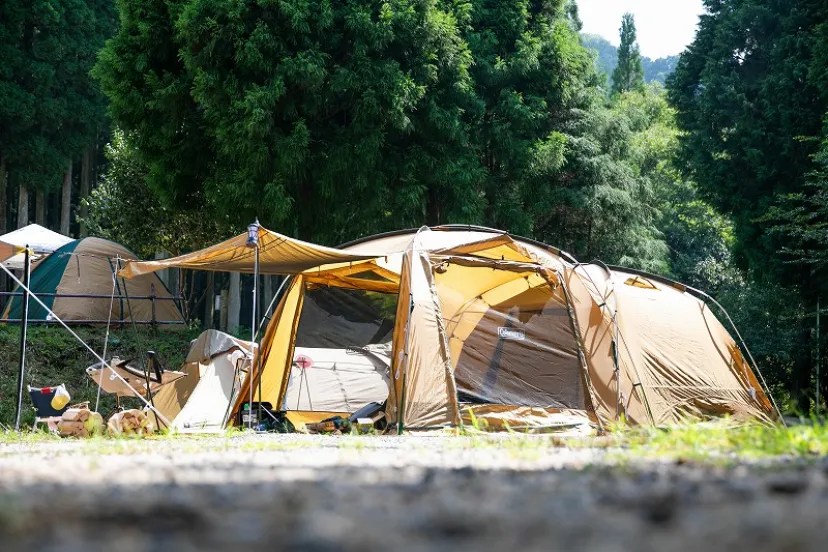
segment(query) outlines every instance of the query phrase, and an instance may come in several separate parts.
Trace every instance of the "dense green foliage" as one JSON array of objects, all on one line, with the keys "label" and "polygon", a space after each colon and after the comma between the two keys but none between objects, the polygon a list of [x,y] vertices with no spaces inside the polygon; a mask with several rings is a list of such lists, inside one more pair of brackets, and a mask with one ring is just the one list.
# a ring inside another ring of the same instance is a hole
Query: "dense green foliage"
[{"label": "dense green foliage", "polygon": [[115,22],[114,5],[108,0],[4,0],[0,5],[0,124],[0,155],[8,172],[8,182],[14,186],[20,184],[44,191],[52,190],[58,187],[69,160],[79,155],[98,134],[105,118],[104,96],[88,74],[105,39],[112,34]]},{"label": "dense green foliage", "polygon": [[[703,196],[733,220],[735,236],[734,249],[736,263],[749,271],[757,289],[775,289],[787,295],[785,310],[774,313],[778,321],[773,325],[782,335],[793,327],[798,335],[789,341],[772,339],[773,347],[793,362],[792,387],[801,409],[808,409],[813,345],[811,334],[816,296],[824,291],[823,278],[814,277],[815,266],[808,261],[817,236],[808,234],[809,219],[820,210],[820,200],[809,185],[809,178],[819,185],[821,170],[817,153],[824,136],[824,117],[828,107],[828,83],[826,69],[828,4],[817,1],[786,3],[767,0],[710,0],[705,3],[709,13],[701,18],[698,34],[692,45],[682,54],[678,67],[669,81],[670,99],[676,108],[681,135],[680,165],[698,184]],[[756,298],[757,303],[767,297],[763,294]]]},{"label": "dense green foliage", "polygon": [[90,234],[123,244],[142,258],[151,258],[158,252],[166,252],[173,256],[207,246],[215,242],[217,236],[224,236],[240,230],[223,222],[227,219],[213,216],[206,217],[198,209],[185,207],[174,209],[156,200],[152,191],[148,186],[145,166],[138,160],[138,155],[122,132],[115,132],[111,142],[106,149],[106,157],[109,163],[107,171],[85,202],[88,207],[89,216],[80,219],[86,223]]},{"label": "dense green foliage", "polygon": [[150,185],[168,208],[203,208],[239,226],[257,215],[264,224],[307,239],[333,243],[385,229],[449,222],[484,223],[563,244],[577,254],[652,268],[662,262],[648,188],[624,158],[626,132],[606,105],[590,55],[579,42],[577,12],[568,0],[503,3],[484,0],[451,4],[402,0],[382,4],[366,1],[347,4],[254,2],[239,6],[222,0],[176,1],[157,4],[121,0],[121,32],[104,48],[95,72],[111,101],[112,117],[126,133]]},{"label": "dense green foliage", "polygon": [[[586,47],[594,51],[596,55],[595,63],[599,72],[610,77],[616,68],[618,60],[618,48],[601,36],[582,32],[582,41]],[[667,77],[674,71],[679,59],[678,54],[666,57],[653,59],[646,56],[641,56],[641,60],[645,83],[656,83],[665,84]]]},{"label": "dense green foliage", "polygon": [[644,75],[640,53],[637,41],[637,36],[634,19],[632,13],[626,13],[622,18],[622,25],[620,29],[620,44],[618,50],[618,57],[616,66],[612,74],[612,93],[617,94],[640,88],[644,82]]}]

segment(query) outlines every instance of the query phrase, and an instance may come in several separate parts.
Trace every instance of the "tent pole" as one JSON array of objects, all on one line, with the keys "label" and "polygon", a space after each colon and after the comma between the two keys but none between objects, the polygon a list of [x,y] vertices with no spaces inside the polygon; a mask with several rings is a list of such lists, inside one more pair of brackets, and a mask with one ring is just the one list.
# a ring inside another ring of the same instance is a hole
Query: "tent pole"
[{"label": "tent pole", "polygon": [[[262,416],[262,407],[261,403],[262,397],[262,390],[261,375],[259,371],[260,356],[259,345],[256,340],[257,338],[258,298],[259,272],[259,244],[257,243],[255,247],[254,268],[253,301],[252,310],[253,310],[252,319],[252,326],[251,330],[254,346],[254,366],[258,381],[258,393],[257,420],[261,424]],[[252,389],[253,380],[251,380],[251,391]]]},{"label": "tent pole", "polygon": [[[251,341],[254,348],[253,352],[254,356],[253,361],[249,370],[248,409],[248,429],[252,429],[252,407],[254,388],[255,383],[253,379],[257,364],[258,351],[256,346],[257,332],[257,318],[258,314],[257,303],[257,290],[259,275],[259,241],[260,225],[257,218],[256,221],[248,226],[248,232],[247,247],[254,247],[254,267],[252,293]],[[261,405],[259,404],[257,408],[257,415],[261,418]]]},{"label": "tent pole", "polygon": [[18,391],[15,420],[15,431],[19,431],[22,406],[25,368],[26,347],[29,309],[29,289],[31,262],[29,248],[27,243],[24,255],[24,286],[25,292],[23,301],[22,316],[23,322],[21,328],[18,381]]}]

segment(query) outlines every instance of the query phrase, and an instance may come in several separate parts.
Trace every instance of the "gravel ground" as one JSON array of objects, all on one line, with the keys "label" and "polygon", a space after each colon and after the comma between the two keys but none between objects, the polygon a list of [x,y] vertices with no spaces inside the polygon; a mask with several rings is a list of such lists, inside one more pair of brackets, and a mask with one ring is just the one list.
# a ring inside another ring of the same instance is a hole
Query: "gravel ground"
[{"label": "gravel ground", "polygon": [[803,465],[791,461],[726,467],[634,459],[618,451],[556,446],[551,439],[530,437],[485,440],[440,435],[341,437],[293,435],[251,435],[235,437],[139,441],[59,441],[0,444],[0,549],[74,551],[188,550],[293,549],[321,551],[348,550],[611,550],[711,552],[715,550],[822,551],[828,549],[828,462]]}]

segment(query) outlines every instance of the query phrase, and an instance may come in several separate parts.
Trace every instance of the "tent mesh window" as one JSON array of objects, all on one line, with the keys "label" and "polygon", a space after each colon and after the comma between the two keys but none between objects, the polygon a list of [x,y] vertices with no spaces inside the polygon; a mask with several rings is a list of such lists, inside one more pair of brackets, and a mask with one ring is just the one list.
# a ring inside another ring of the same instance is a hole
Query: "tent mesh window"
[{"label": "tent mesh window", "polygon": [[479,269],[451,265],[445,273],[437,275],[437,285],[443,310],[448,341],[454,365],[459,400],[464,403],[495,404],[551,408],[586,409],[582,369],[577,352],[577,344],[562,289],[555,288],[538,275],[516,274],[498,270],[488,271],[487,277],[471,280],[472,272]]},{"label": "tent mesh window", "polygon": [[362,347],[372,344],[390,343],[394,326],[397,299],[397,295],[360,290],[355,290],[332,287],[320,287],[306,290],[295,341],[297,347],[335,348]]},{"label": "tent mesh window", "polygon": [[310,286],[306,289],[295,340],[294,356],[283,406],[286,410],[351,413],[371,402],[384,402],[388,397],[391,344],[398,295],[363,290]]}]

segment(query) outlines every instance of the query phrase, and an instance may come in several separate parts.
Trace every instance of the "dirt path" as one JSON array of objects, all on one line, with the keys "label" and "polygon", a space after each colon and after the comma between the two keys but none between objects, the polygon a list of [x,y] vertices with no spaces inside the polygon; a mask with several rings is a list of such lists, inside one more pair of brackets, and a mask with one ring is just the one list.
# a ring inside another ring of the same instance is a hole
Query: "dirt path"
[{"label": "dirt path", "polygon": [[146,441],[54,442],[0,445],[0,541],[3,550],[233,550],[290,549],[313,550],[590,550],[693,551],[734,550],[825,551],[828,541],[828,464],[718,467],[634,460],[612,451],[555,447],[550,440],[527,437],[500,442],[457,437],[330,437],[287,435],[248,436]]}]

